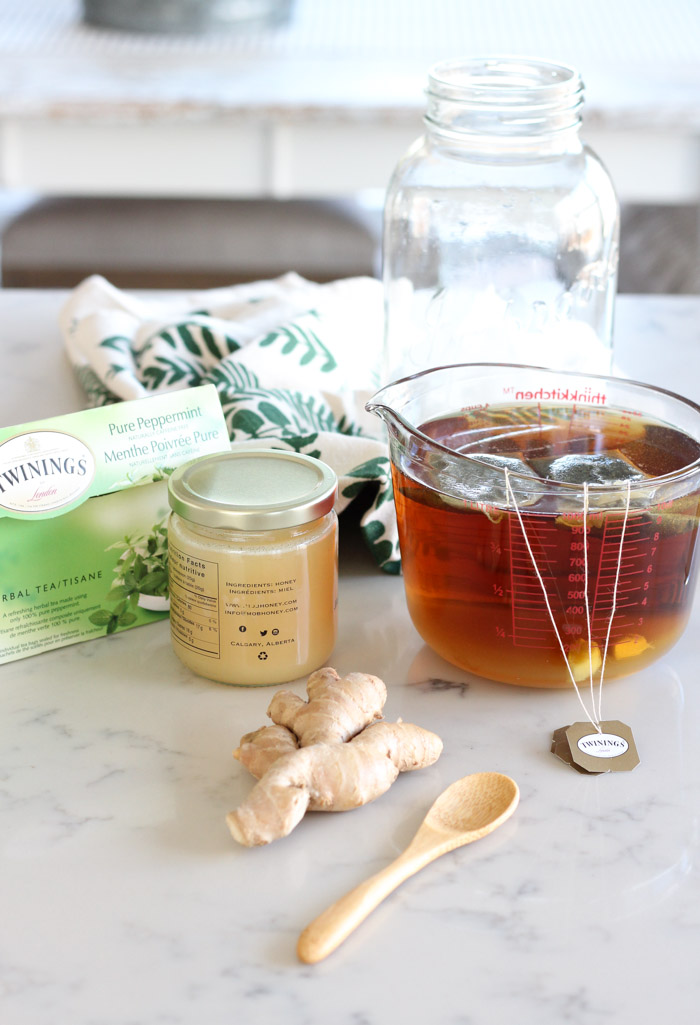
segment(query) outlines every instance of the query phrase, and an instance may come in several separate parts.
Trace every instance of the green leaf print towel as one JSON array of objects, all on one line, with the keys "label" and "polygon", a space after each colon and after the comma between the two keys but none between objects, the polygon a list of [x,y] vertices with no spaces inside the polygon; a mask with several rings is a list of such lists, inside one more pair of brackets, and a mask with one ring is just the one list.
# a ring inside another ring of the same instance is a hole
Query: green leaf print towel
[{"label": "green leaf print towel", "polygon": [[120,291],[98,275],[86,279],[71,294],[61,311],[60,324],[68,355],[91,405],[100,405],[208,383],[217,386],[233,447],[288,448],[318,457],[334,468],[339,478],[339,512],[370,485],[374,488],[373,501],[361,519],[361,528],[378,565],[387,572],[399,573],[400,561],[388,453],[381,422],[364,410],[365,401],[376,391],[382,342],[382,291],[380,281],[357,277],[319,286],[290,273],[278,279],[190,293],[148,293],[148,298]]}]

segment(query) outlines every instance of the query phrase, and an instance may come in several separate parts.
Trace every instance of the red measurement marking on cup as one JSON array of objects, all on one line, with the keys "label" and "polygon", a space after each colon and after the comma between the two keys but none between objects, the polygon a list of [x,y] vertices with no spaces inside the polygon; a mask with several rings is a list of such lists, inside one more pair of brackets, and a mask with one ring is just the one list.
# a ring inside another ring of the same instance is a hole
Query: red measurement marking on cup
[{"label": "red measurement marking on cup", "polygon": [[[654,527],[647,510],[629,514],[623,540],[621,517],[607,518],[605,522],[599,566],[595,578],[595,588],[591,612],[592,635],[594,639],[604,641],[613,611],[613,602],[615,595],[615,581],[620,565],[614,618],[609,637],[614,640],[627,633],[634,627],[638,629],[644,617],[640,613],[645,583],[653,569],[654,548],[652,542]],[[623,551],[620,558],[620,544]]]},{"label": "red measurement marking on cup", "polygon": [[[513,515],[509,519],[509,537],[511,582],[512,642],[513,646],[546,649],[558,647],[542,591],[542,585],[534,572],[531,556],[517,519]],[[542,518],[535,523],[531,516],[526,526],[528,540],[551,605],[555,609],[560,603],[559,586],[550,566],[556,561],[557,545],[557,528],[553,521]]]},{"label": "red measurement marking on cup", "polygon": [[[541,583],[533,568],[532,559],[518,522],[511,518],[509,522],[512,629],[513,646],[555,650],[559,647],[543,592],[543,586],[564,645],[588,636],[586,597],[588,592],[592,639],[601,646],[605,643],[614,603],[615,611],[610,637],[612,641],[638,629],[643,620],[642,600],[654,567],[654,525],[646,509],[629,514],[623,540],[621,516],[606,517],[602,537],[590,537],[590,525],[585,535],[582,520],[564,527],[548,517],[526,517],[525,524],[528,539],[541,577]],[[586,576],[586,542],[588,546],[588,572]]]}]

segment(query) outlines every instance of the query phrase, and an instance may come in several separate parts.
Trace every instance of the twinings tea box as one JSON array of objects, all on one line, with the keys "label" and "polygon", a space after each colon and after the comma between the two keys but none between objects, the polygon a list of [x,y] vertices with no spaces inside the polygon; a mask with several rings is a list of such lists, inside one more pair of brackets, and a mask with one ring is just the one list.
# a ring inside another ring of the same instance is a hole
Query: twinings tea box
[{"label": "twinings tea box", "polygon": [[198,456],[229,450],[228,435],[216,388],[211,385],[93,409],[0,430],[0,664],[48,650],[159,620],[169,613],[167,519],[169,512],[166,480],[174,468]]}]

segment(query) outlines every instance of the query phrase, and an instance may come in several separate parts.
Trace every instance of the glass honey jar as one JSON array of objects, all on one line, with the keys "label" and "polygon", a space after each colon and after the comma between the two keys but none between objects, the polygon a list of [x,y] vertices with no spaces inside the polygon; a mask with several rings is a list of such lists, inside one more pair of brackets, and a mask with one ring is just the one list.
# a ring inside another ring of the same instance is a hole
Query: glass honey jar
[{"label": "glass honey jar", "polygon": [[171,639],[175,653],[194,673],[231,685],[266,685],[287,682],[305,676],[326,662],[335,644],[337,630],[338,522],[334,508],[338,483],[334,470],[313,457],[280,450],[247,450],[205,456],[176,469],[169,481],[169,551]]}]

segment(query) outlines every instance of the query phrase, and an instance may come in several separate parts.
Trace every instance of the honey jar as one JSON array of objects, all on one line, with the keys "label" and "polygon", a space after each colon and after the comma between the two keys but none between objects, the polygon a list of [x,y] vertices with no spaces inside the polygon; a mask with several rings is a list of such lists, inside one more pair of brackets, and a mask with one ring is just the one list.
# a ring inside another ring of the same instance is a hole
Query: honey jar
[{"label": "honey jar", "polygon": [[175,653],[194,673],[231,685],[266,685],[287,682],[305,676],[326,662],[335,644],[337,629],[337,574],[338,524],[334,508],[338,481],[332,469],[313,457],[280,450],[246,450],[205,456],[176,469],[169,481],[169,554],[171,639]]}]

